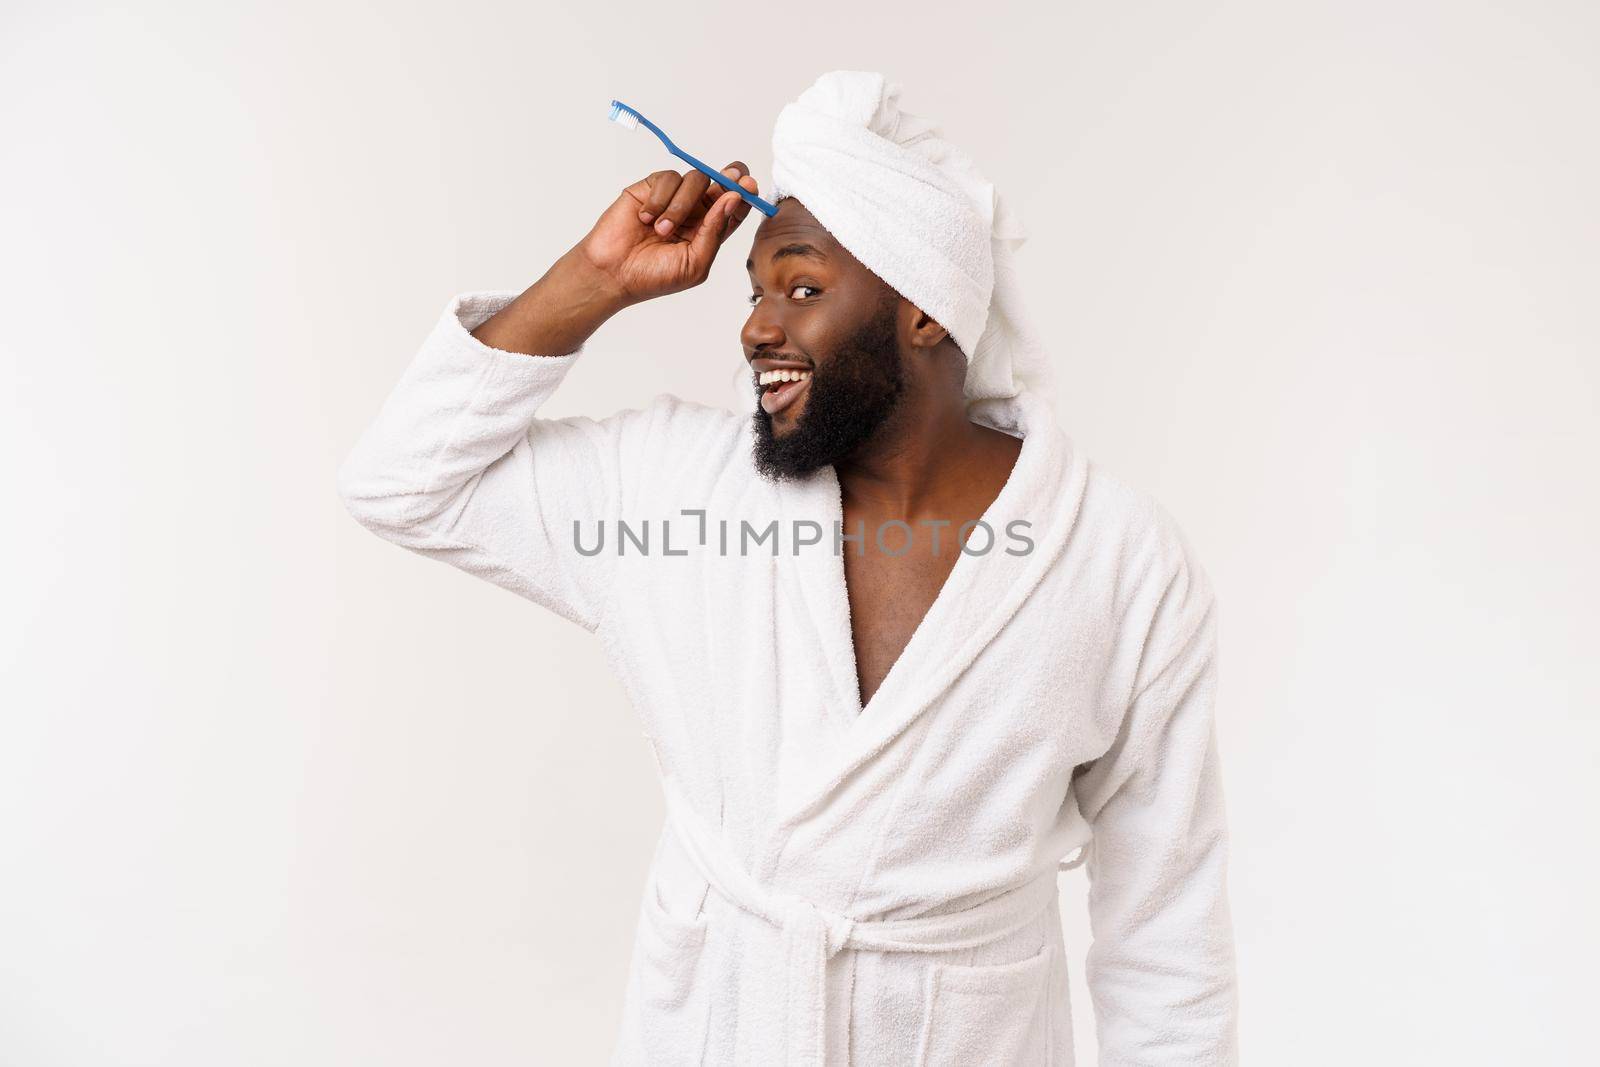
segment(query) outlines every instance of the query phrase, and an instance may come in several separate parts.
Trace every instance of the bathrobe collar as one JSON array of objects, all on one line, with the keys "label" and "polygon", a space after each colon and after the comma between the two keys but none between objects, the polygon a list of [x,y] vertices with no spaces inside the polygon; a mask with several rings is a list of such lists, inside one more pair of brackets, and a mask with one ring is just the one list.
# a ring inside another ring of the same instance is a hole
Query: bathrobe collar
[{"label": "bathrobe collar", "polygon": [[[794,556],[782,595],[802,597],[830,672],[818,689],[830,696],[822,718],[834,732],[834,756],[780,802],[786,825],[804,820],[848,776],[890,746],[955,681],[1019,609],[1060,554],[1075,521],[1087,479],[1087,461],[1056,422],[1048,403],[1026,390],[1018,397],[973,402],[968,408],[972,420],[1021,438],[1023,443],[1010,476],[982,518],[993,532],[993,544],[984,555],[961,553],[938,596],[866,707],[861,705],[843,555],[831,552],[835,524],[843,522],[841,485],[831,464],[803,480],[780,483],[778,493],[786,530],[799,520],[816,521],[824,531],[822,543]],[[1018,542],[1008,536],[1007,525],[1021,518],[1030,524],[1019,531],[1034,541],[1031,552],[1014,555]],[[968,541],[975,553],[985,542],[984,530],[974,529]],[[955,528],[944,528],[941,551],[954,549]]]}]

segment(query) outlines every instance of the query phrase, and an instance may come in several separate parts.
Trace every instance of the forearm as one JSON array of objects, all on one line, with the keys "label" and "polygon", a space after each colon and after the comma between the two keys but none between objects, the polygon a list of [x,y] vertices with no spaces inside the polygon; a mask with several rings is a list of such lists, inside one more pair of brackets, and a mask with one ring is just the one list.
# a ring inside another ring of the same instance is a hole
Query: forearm
[{"label": "forearm", "polygon": [[[1140,789],[1154,796],[1150,805],[1126,806],[1101,819],[1090,857],[1090,914],[1093,936],[1085,966],[1097,1020],[1101,1064],[1114,1067],[1233,1067],[1238,1058],[1238,991],[1234,939],[1227,890],[1228,838],[1215,734],[1205,744],[1185,737],[1183,749],[1203,751],[1200,767],[1191,768],[1189,755],[1169,751],[1169,783],[1139,782]],[[1175,810],[1160,801],[1163,794],[1194,796]],[[1174,728],[1182,732],[1195,725],[1187,722]]]},{"label": "forearm", "polygon": [[471,332],[473,336],[486,345],[508,352],[538,356],[561,356],[575,351],[608,319],[629,304],[614,282],[587,262],[575,247],[559,258],[543,276],[519,296]]}]

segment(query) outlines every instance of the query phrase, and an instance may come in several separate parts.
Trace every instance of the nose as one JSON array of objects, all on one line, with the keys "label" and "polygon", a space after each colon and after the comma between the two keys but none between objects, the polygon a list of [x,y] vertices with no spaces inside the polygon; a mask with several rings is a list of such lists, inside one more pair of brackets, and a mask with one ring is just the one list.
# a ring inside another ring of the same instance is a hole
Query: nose
[{"label": "nose", "polygon": [[741,332],[741,341],[747,353],[759,353],[762,349],[780,348],[784,345],[786,338],[781,326],[773,314],[764,310],[765,301],[752,308]]}]

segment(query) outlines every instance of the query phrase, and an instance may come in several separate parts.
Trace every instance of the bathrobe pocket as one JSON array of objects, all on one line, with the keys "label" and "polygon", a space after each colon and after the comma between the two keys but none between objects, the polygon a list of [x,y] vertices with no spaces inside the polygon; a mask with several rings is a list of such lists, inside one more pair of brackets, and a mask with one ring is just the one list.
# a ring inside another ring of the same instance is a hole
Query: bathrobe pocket
[{"label": "bathrobe pocket", "polygon": [[920,1067],[968,1067],[979,1064],[1013,1067],[1046,1067],[1050,1058],[1049,1016],[1047,998],[1054,946],[1047,943],[1037,954],[1015,962],[986,965],[933,964],[928,975],[924,1019],[916,1063]]},{"label": "bathrobe pocket", "polygon": [[663,886],[659,877],[646,891],[637,944],[639,1031],[650,1065],[700,1064],[705,1039],[710,1001],[708,983],[702,967],[708,927],[707,917],[700,912],[699,893],[686,897]]}]

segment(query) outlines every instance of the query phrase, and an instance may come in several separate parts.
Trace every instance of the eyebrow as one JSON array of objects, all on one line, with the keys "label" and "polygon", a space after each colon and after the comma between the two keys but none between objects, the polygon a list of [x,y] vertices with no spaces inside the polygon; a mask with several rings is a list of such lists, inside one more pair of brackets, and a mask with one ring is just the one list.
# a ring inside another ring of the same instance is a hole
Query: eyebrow
[{"label": "eyebrow", "polygon": [[[814,246],[803,242],[795,242],[780,247],[773,252],[771,259],[775,262],[785,257],[796,256],[814,258],[826,263],[828,259],[825,253]],[[755,264],[753,259],[747,259],[746,270],[753,270]]]}]

